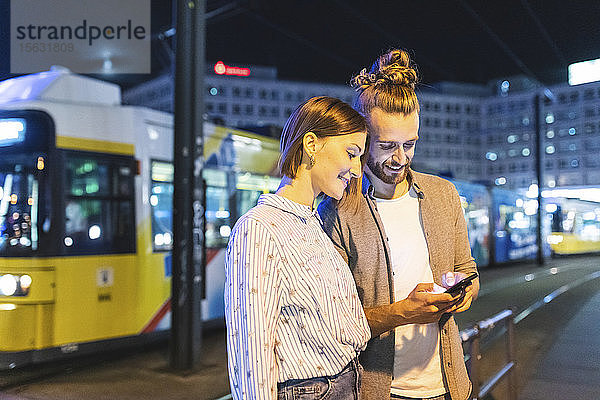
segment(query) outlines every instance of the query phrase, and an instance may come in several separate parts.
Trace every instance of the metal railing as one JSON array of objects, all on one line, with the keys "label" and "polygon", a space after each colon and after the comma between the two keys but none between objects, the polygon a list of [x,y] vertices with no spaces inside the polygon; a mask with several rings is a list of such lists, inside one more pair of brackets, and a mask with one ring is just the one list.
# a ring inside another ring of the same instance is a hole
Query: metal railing
[{"label": "metal railing", "polygon": [[[517,400],[517,391],[515,369],[516,365],[515,354],[514,329],[515,325],[514,320],[514,313],[512,309],[507,309],[487,319],[480,321],[471,328],[460,332],[463,343],[468,343],[469,347],[467,358],[467,367],[473,386],[471,399],[480,399],[486,396],[501,381],[505,378],[508,378],[508,400]],[[493,330],[500,322],[505,322],[506,363],[491,377],[480,385],[480,380],[481,340],[482,336]]]}]

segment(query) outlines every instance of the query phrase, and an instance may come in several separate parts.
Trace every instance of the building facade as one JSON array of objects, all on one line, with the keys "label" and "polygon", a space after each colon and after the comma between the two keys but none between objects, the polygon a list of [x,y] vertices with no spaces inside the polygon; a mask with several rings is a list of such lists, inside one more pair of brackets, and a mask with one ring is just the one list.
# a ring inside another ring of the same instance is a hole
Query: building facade
[{"label": "building facade", "polygon": [[[600,185],[600,86],[598,82],[576,86],[560,85],[545,89],[529,84],[511,92],[508,81],[501,81],[499,93],[485,86],[455,83],[444,83],[420,89],[418,93],[421,109],[419,139],[414,165],[417,170],[514,189],[526,189],[537,182],[536,167],[536,147],[535,102],[537,98],[540,103],[539,133],[542,137],[542,155],[544,175],[542,186],[548,188],[571,186]],[[276,68],[269,67],[233,68],[234,74],[226,74],[225,64],[210,64],[205,80],[205,107],[207,118],[226,125],[251,129],[276,125],[278,133],[290,114],[299,103],[313,96],[328,95],[352,103],[354,91],[346,85],[278,80]],[[124,103],[142,106],[173,112],[173,81],[171,76],[164,75],[125,92]]]}]

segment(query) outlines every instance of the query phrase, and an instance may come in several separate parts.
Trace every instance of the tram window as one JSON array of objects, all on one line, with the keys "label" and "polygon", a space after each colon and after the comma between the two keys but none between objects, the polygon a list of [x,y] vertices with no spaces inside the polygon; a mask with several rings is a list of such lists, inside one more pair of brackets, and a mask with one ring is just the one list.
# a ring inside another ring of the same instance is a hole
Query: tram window
[{"label": "tram window", "polygon": [[123,159],[89,154],[84,156],[67,153],[67,160],[65,164],[65,219],[63,244],[65,252],[71,254],[125,253],[135,251],[133,195],[133,171],[130,159]]},{"label": "tram window", "polygon": [[218,187],[208,186],[206,192],[206,222],[205,241],[207,248],[215,248],[226,247],[233,223],[231,214],[229,208],[229,197],[226,188],[222,187]]},{"label": "tram window", "polygon": [[168,251],[172,249],[173,234],[172,230],[173,224],[172,214],[173,200],[173,180],[174,168],[172,163],[156,161],[152,161],[151,166],[151,191],[149,200],[151,207],[151,225],[153,248],[154,251]]},{"label": "tram window", "polygon": [[49,203],[44,182],[39,174],[34,173],[32,169],[26,167],[27,163],[14,162],[7,165],[3,163],[0,166],[0,254],[19,255],[28,255],[48,245],[45,240],[50,227],[49,212]]},{"label": "tram window", "polygon": [[153,243],[153,249],[156,251],[172,250],[173,235],[172,230],[173,222],[172,218],[173,196],[173,182],[159,182],[153,181],[152,183],[150,200],[151,208],[152,233]]},{"label": "tram window", "polygon": [[104,196],[109,195],[111,188],[109,184],[110,177],[109,172],[108,165],[99,163],[98,161],[90,159],[73,159],[66,162],[67,181],[68,187],[67,195],[78,196]]}]

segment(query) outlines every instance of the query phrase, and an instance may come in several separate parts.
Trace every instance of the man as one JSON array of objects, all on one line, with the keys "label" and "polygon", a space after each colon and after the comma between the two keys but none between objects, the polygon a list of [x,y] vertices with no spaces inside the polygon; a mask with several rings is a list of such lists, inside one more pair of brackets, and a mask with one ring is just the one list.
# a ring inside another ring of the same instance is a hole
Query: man
[{"label": "man", "polygon": [[358,92],[354,107],[368,119],[369,147],[359,206],[353,207],[328,199],[318,207],[325,229],[352,270],[373,336],[360,358],[365,370],[361,393],[366,400],[397,398],[466,400],[472,387],[466,372],[460,337],[452,313],[466,311],[480,288],[476,279],[470,287],[456,295],[441,293],[437,284],[442,285],[444,276],[462,278],[477,271],[470,251],[466,225],[457,191],[450,182],[434,176],[418,173],[410,169],[418,137],[419,107],[414,88],[418,78],[407,53],[401,50],[392,50],[379,58],[368,73],[364,70],[352,81]]}]

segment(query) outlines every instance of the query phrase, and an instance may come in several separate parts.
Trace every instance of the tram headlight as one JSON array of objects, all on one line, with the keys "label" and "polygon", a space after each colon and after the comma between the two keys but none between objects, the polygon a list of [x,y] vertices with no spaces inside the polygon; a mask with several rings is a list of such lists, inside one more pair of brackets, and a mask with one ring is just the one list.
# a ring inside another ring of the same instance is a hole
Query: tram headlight
[{"label": "tram headlight", "polygon": [[6,274],[1,276],[0,277],[0,294],[6,296],[10,296],[14,295],[17,290],[17,284],[18,282],[17,277],[11,274]]},{"label": "tram headlight", "polygon": [[19,279],[20,286],[22,291],[28,291],[31,285],[32,281],[32,280],[31,276],[27,275],[21,275]]},{"label": "tram headlight", "polygon": [[4,274],[0,276],[0,295],[5,296],[28,296],[33,280],[31,276],[27,274],[22,275]]}]

